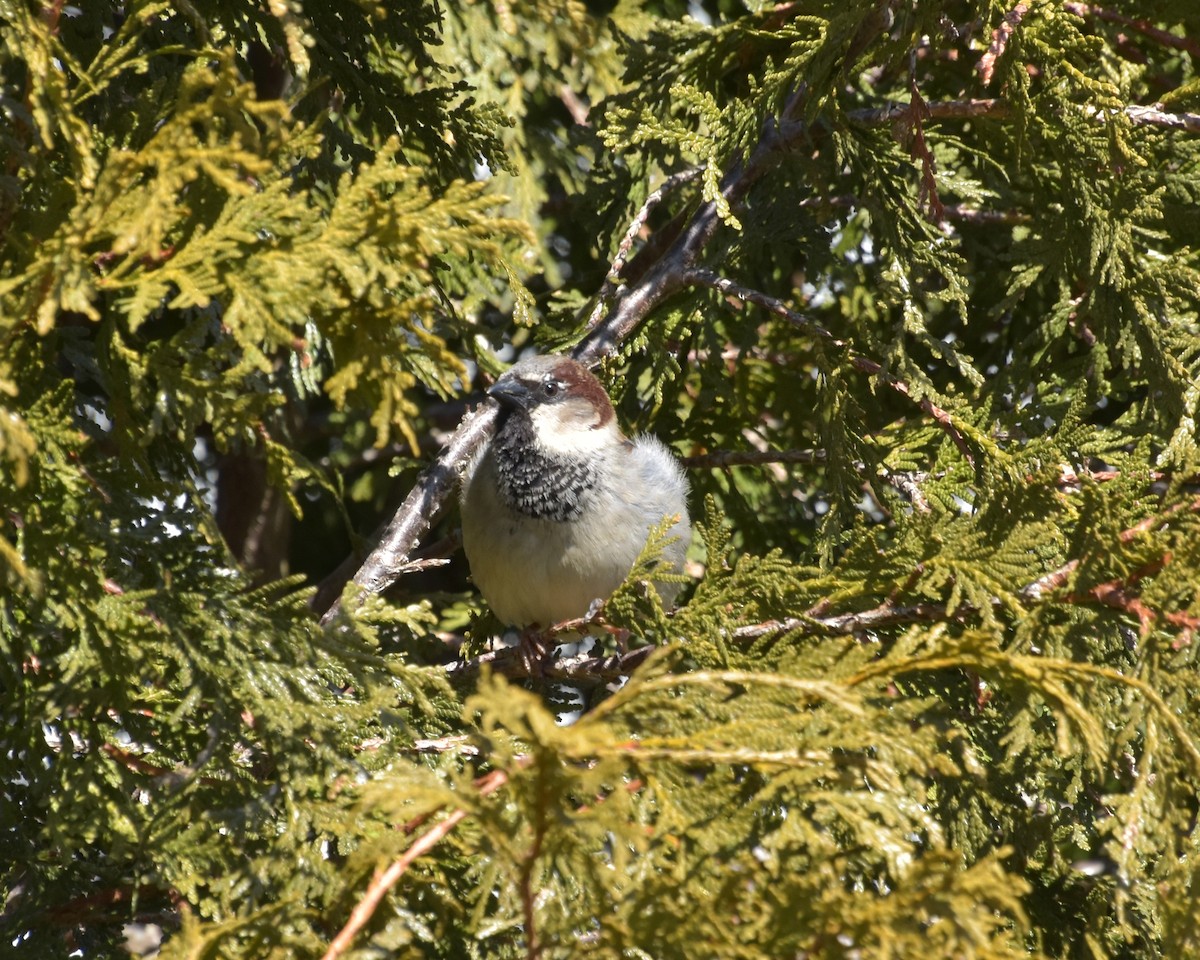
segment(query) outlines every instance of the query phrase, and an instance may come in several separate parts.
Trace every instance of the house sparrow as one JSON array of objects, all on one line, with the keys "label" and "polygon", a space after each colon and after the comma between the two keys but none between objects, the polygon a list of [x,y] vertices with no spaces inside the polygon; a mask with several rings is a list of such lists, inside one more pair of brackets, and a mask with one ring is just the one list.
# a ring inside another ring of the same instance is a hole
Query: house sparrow
[{"label": "house sparrow", "polygon": [[[499,378],[487,393],[502,406],[495,435],[467,467],[461,493],[463,544],[475,582],[498,618],[509,625],[544,627],[586,615],[594,601],[607,599],[627,576],[645,544],[651,528],[667,517],[677,517],[671,531],[677,538],[662,555],[677,569],[682,569],[690,533],[686,502],[688,485],[681,469],[663,443],[648,435],[628,440],[618,427],[611,402],[600,382],[583,365],[562,356],[537,356],[520,361]],[[658,592],[669,606],[678,592],[678,584],[661,584]]]}]

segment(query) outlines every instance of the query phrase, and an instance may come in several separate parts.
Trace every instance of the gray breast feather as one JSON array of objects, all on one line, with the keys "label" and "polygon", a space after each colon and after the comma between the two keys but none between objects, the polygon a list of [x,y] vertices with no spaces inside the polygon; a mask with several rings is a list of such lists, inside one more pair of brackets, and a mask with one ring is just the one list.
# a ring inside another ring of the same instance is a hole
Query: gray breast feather
[{"label": "gray breast feather", "polygon": [[[666,516],[681,516],[672,532],[680,537],[664,554],[675,567],[682,568],[690,532],[686,509],[687,483],[682,471],[666,447],[653,437],[641,437],[629,443],[615,445],[593,472],[597,479],[585,511],[569,520],[530,516],[505,500],[498,481],[496,457],[490,446],[469,468],[462,491],[463,541],[475,582],[500,620],[520,627],[534,623],[544,626],[583,615],[596,598],[607,598],[625,578],[644,545],[649,530]],[[668,605],[678,592],[677,584],[659,585]]]}]

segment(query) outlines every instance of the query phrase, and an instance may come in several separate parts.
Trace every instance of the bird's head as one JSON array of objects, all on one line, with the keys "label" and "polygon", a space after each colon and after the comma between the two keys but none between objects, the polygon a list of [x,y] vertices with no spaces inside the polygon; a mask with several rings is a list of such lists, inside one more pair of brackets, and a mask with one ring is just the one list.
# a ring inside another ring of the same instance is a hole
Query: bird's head
[{"label": "bird's head", "polygon": [[520,361],[503,374],[487,392],[501,405],[503,417],[527,421],[536,444],[551,452],[579,456],[622,439],[608,395],[597,378],[578,362],[562,356],[536,356]]}]

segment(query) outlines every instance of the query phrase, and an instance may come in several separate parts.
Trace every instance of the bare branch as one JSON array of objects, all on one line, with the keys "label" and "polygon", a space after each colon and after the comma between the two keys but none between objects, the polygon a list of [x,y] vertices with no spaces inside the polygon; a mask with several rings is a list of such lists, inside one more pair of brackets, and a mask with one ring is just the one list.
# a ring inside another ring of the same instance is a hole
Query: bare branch
[{"label": "bare branch", "polygon": [[[536,671],[540,677],[552,680],[594,685],[628,676],[657,649],[653,646],[644,646],[624,653],[598,657],[583,655],[550,661],[537,666]],[[474,678],[484,666],[510,679],[524,679],[533,675],[528,661],[519,648],[512,647],[489,652],[473,658],[448,664],[445,669],[450,680],[464,680]]]},{"label": "bare branch", "polygon": [[[1137,105],[1132,105],[1124,107],[1124,113],[1137,125],[1148,125],[1183,130],[1192,133],[1200,133],[1200,114],[1188,113],[1169,113],[1154,107]],[[1088,106],[1085,111],[1090,117],[1110,116],[1116,112]]]},{"label": "bare branch", "polygon": [[561,101],[576,125],[586,127],[591,126],[588,117],[590,107],[568,84],[563,83],[560,88],[559,95]]},{"label": "bare branch", "polygon": [[1159,44],[1172,49],[1188,52],[1195,58],[1200,58],[1200,42],[1191,37],[1181,37],[1157,27],[1145,20],[1141,20],[1094,4],[1075,2],[1063,2],[1064,9],[1081,17],[1092,18],[1125,26]]},{"label": "bare branch", "polygon": [[944,219],[948,221],[959,222],[983,225],[1004,224],[1024,224],[1031,223],[1033,219],[1031,215],[1025,212],[1016,210],[994,210],[980,209],[957,204],[943,206]]},{"label": "bare branch", "polygon": [[628,255],[636,238],[643,228],[652,210],[661,202],[665,195],[679,185],[696,178],[701,172],[701,168],[690,168],[671,175],[657,188],[649,194],[635,215],[620,244],[597,297],[597,303],[586,325],[589,330],[593,329],[603,317],[605,308],[616,291],[620,275],[627,262]]},{"label": "bare branch", "polygon": [[733,638],[740,640],[748,640],[775,634],[804,630],[809,633],[820,634],[846,635],[899,624],[919,622],[935,622],[958,619],[965,611],[948,612],[944,606],[928,603],[897,607],[888,602],[868,610],[829,616],[808,615],[780,620],[772,620],[737,628],[733,632]]},{"label": "bare branch", "polygon": [[698,455],[679,458],[680,465],[692,469],[724,469],[735,466],[753,466],[780,463],[792,463],[807,464],[824,463],[827,458],[825,449],[794,449],[790,450],[743,451],[737,450],[720,450]]},{"label": "bare branch", "polygon": [[[419,538],[429,529],[447,497],[457,484],[461,470],[473,454],[489,437],[497,414],[495,402],[490,401],[468,414],[435,461],[421,476],[385,530],[380,541],[354,576],[360,598],[370,593],[378,593],[394,582]],[[327,624],[336,617],[340,609],[340,600],[334,602],[322,618],[322,623]]]},{"label": "bare branch", "polygon": [[[1085,116],[1092,119],[1105,119],[1124,113],[1137,126],[1154,126],[1196,133],[1200,132],[1200,114],[1188,113],[1170,113],[1157,108],[1133,104],[1120,108],[1102,108],[1087,104],[1081,108]],[[971,99],[924,103],[925,119],[934,120],[1004,119],[1011,115],[1011,106],[1003,99]],[[906,120],[910,116],[911,104],[891,104],[884,107],[850,111],[846,115],[851,122],[867,125],[879,125]]]},{"label": "bare branch", "polygon": [[[1010,104],[1000,98],[977,99],[925,102],[925,118],[932,120],[963,120],[985,118],[1003,119],[1011,114]],[[893,103],[883,107],[862,109],[848,112],[846,116],[852,122],[865,125],[880,125],[909,119],[912,105]]]},{"label": "bare branch", "polygon": [[[907,383],[883,371],[881,364],[851,350],[848,343],[835,337],[831,332],[810,318],[791,310],[781,301],[762,292],[741,286],[705,270],[691,270],[685,276],[685,282],[711,287],[745,302],[752,302],[787,320],[807,333],[816,336],[845,351],[852,366],[865,373],[877,376],[883,384],[911,399],[911,389]],[[920,409],[931,417],[946,431],[965,458],[973,465],[974,457],[960,429],[954,422],[952,415],[925,396],[916,401]]]}]

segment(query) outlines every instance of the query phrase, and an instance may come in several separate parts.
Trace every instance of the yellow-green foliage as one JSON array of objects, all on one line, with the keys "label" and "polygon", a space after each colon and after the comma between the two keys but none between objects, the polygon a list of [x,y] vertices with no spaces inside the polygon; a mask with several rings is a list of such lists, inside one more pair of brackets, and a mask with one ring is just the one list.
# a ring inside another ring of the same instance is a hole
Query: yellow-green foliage
[{"label": "yellow-green foliage", "polygon": [[[427,839],[341,955],[351,957],[1055,958],[1121,960],[1197,954],[1200,565],[1200,268],[1200,124],[1195,67],[1200,15],[1193,0],[1165,0],[1135,11],[1055,2],[800,0],[794,3],[352,2],[78,3],[0,0],[0,838],[0,953],[122,957],[125,923],[161,925],[165,957],[321,957],[386,868]],[[664,525],[590,633],[596,645],[537,676],[509,651],[484,653],[490,623],[460,564],[420,571],[322,629],[307,604],[316,584],[376,525],[466,408],[464,400],[515,351],[575,342],[631,219],[666,175],[688,169],[637,234],[621,284],[639,285],[707,203],[717,221],[694,266],[737,284],[740,293],[684,277],[603,367],[623,426],[656,432],[682,456],[765,452],[767,463],[690,471],[695,539],[681,608],[665,612],[654,589]]]}]

